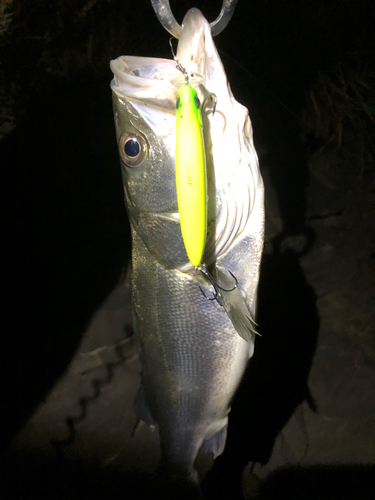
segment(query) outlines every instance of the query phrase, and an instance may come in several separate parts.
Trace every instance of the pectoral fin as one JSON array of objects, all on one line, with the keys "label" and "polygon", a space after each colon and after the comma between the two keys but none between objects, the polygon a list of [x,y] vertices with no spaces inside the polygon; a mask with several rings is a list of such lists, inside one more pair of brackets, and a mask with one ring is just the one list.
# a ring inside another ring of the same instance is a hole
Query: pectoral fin
[{"label": "pectoral fin", "polygon": [[[257,325],[254,319],[247,303],[241,291],[239,283],[238,286],[230,291],[221,290],[217,297],[219,304],[224,308],[234,327],[239,335],[248,342],[254,342],[254,335],[260,335],[256,330]],[[226,276],[223,272],[216,268],[216,276],[219,284],[224,288],[230,287],[233,282],[230,277]]]},{"label": "pectoral fin", "polygon": [[201,449],[205,452],[208,453],[213,453],[214,459],[223,453],[225,446],[227,435],[227,424],[224,427],[203,442]]}]

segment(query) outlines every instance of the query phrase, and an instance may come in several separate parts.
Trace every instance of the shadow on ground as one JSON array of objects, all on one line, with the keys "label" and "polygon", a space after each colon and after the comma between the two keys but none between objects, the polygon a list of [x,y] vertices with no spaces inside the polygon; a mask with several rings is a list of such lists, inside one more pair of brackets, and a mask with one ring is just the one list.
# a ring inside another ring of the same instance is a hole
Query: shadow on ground
[{"label": "shadow on ground", "polygon": [[[251,112],[257,149],[265,151],[259,162],[268,170],[263,173],[266,195],[266,243],[262,262],[258,298],[258,330],[262,337],[256,339],[255,354],[249,365],[239,390],[234,398],[229,420],[227,443],[223,455],[216,460],[214,467],[206,480],[208,491],[213,484],[216,494],[226,491],[227,496],[235,494],[233,488],[237,488],[237,494],[240,499],[241,473],[249,461],[264,464],[270,459],[276,438],[298,406],[306,399],[315,412],[315,404],[308,388],[308,378],[317,342],[319,320],[314,289],[308,284],[299,262],[300,257],[310,250],[314,241],[314,232],[305,225],[306,195],[309,179],[306,151],[299,138],[299,124],[294,115],[255,84],[251,92],[253,105]],[[279,227],[274,227],[272,221],[275,214],[279,217]]]}]

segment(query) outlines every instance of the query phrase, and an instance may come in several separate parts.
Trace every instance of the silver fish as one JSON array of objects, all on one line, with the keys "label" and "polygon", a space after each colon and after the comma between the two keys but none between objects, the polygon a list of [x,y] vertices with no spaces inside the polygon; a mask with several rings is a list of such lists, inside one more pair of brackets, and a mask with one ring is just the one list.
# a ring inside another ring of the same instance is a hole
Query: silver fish
[{"label": "silver fish", "polygon": [[202,112],[207,171],[208,197],[208,225],[204,261],[222,287],[228,288],[234,285],[230,271],[237,277],[239,285],[234,292],[221,292],[217,300],[207,300],[200,290],[210,297],[210,284],[201,273],[196,271],[188,260],[180,230],[175,181],[175,113],[178,87],[185,79],[172,60],[124,56],[111,61],[114,117],[121,162],[126,205],[132,229],[132,295],[135,327],[142,366],[141,387],[135,405],[139,416],[149,424],[156,423],[159,430],[163,461],[176,477],[198,482],[194,463],[200,448],[217,456],[224,450],[230,403],[254,349],[255,331],[251,326],[256,314],[256,300],[264,231],[264,192],[247,109],[234,99],[212,37],[210,26],[199,10],[193,8],[184,17],[176,58],[189,74],[190,85],[195,86],[201,101],[212,92],[217,96],[216,113],[208,109]]}]

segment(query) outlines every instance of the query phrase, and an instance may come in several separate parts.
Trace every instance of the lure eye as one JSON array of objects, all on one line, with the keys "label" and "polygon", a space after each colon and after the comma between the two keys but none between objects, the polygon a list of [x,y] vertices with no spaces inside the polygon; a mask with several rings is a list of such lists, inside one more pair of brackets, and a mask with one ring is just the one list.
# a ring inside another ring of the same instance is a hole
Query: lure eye
[{"label": "lure eye", "polygon": [[119,142],[119,152],[122,160],[127,166],[132,168],[137,167],[141,165],[145,159],[147,155],[147,144],[144,138],[137,134],[124,132],[122,135]]}]

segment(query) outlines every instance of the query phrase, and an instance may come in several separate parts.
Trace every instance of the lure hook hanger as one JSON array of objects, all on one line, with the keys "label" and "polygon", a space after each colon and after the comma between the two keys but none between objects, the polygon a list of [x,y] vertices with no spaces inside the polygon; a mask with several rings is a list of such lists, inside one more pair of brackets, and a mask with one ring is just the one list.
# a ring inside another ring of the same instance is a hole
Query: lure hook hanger
[{"label": "lure hook hanger", "polygon": [[[181,27],[177,22],[173,14],[168,0],[150,0],[158,19],[164,28],[174,37],[178,39],[181,33]],[[223,0],[221,10],[216,20],[210,23],[212,36],[216,36],[224,30],[232,17],[238,0]]]},{"label": "lure hook hanger", "polygon": [[[187,71],[181,64],[178,60],[176,55],[174,51],[172,41],[173,41],[173,37],[169,37],[169,42],[173,58],[176,63],[176,67],[183,75],[185,79],[185,85],[189,86],[189,76]],[[201,110],[203,110],[207,101],[207,100],[210,96],[212,98],[214,102],[212,111],[212,115],[216,114],[215,113],[216,108],[217,104],[217,98],[216,94],[212,93],[207,94],[203,101],[201,106]]]},{"label": "lure hook hanger", "polygon": [[189,78],[188,74],[186,70],[181,64],[178,60],[176,55],[174,52],[172,43],[173,37],[169,37],[169,42],[174,61],[175,60],[176,63],[176,67],[183,75],[185,79],[185,85],[189,86]]},{"label": "lure hook hanger", "polygon": [[228,271],[231,275],[235,281],[235,286],[230,289],[226,289],[220,286],[209,272],[206,265],[204,264],[199,265],[196,269],[204,274],[213,286],[215,292],[213,296],[214,297],[208,297],[204,292],[201,287],[199,287],[203,296],[208,300],[218,300],[217,298],[221,295],[221,291],[226,292],[230,292],[236,289],[238,285],[238,281],[231,271]]}]

